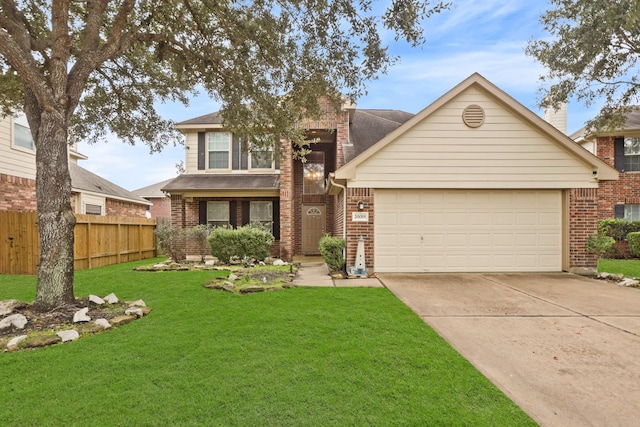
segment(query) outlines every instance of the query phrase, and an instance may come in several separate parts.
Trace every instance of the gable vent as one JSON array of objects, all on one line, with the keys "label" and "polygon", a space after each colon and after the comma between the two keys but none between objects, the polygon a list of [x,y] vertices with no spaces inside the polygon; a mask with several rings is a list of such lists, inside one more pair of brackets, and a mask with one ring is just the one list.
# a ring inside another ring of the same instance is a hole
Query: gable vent
[{"label": "gable vent", "polygon": [[483,108],[478,105],[473,104],[466,107],[463,112],[462,115],[463,122],[469,127],[474,128],[480,127],[484,123],[485,115]]}]

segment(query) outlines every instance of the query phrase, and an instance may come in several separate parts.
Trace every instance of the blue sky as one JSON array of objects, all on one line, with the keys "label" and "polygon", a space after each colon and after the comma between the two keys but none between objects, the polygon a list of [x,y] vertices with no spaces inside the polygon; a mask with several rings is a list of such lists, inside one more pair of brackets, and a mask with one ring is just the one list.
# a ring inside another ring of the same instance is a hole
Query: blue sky
[{"label": "blue sky", "polygon": [[[539,76],[545,72],[542,66],[523,53],[529,40],[549,36],[542,33],[538,18],[548,6],[547,2],[519,0],[452,0],[456,3],[450,10],[434,16],[425,22],[427,41],[425,45],[413,48],[401,43],[394,43],[392,34],[385,34],[393,54],[400,56],[400,62],[389,69],[388,73],[369,84],[368,95],[357,101],[358,108],[374,108],[399,109],[416,114],[474,72],[478,72],[535,113],[543,115],[536,105],[539,99]],[[83,167],[129,190],[133,190],[176,176],[175,164],[184,158],[184,147],[167,147],[160,153],[150,154],[146,145],[130,146],[114,139],[107,144],[86,145],[81,143],[79,150],[90,158],[78,164]],[[177,122],[216,111],[219,105],[205,97],[193,99],[189,107],[179,105],[160,105],[159,110],[162,115]],[[597,113],[596,106],[587,111],[583,105],[573,102],[568,105],[568,132],[574,132]]]}]

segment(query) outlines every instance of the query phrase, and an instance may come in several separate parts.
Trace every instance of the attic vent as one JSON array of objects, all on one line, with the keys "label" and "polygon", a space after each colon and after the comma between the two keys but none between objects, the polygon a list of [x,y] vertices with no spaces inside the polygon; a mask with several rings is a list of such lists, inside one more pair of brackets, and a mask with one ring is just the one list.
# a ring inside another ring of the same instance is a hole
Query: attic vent
[{"label": "attic vent", "polygon": [[463,122],[469,127],[474,128],[480,127],[484,123],[485,115],[483,108],[478,105],[473,104],[466,107],[463,112],[462,115]]}]

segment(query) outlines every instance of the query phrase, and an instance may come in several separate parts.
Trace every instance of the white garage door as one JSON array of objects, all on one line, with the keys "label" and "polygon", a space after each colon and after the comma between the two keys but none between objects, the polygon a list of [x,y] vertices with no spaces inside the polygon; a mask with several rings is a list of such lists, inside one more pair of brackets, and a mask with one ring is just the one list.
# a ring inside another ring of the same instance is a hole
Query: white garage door
[{"label": "white garage door", "polygon": [[559,190],[544,191],[458,190],[383,190],[377,189],[375,195],[375,271],[380,272],[435,272],[560,271],[562,259],[562,196]]}]

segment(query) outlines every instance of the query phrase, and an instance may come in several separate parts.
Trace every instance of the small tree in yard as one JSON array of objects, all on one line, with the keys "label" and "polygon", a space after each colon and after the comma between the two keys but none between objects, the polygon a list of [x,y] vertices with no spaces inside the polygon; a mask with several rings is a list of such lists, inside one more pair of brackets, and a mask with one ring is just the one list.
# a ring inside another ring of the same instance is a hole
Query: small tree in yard
[{"label": "small tree in yard", "polygon": [[67,150],[71,137],[92,142],[104,140],[109,131],[126,142],[148,144],[152,152],[182,140],[170,121],[161,118],[154,107],[157,102],[178,101],[187,103],[189,97],[202,89],[221,103],[225,127],[246,138],[251,146],[269,149],[283,137],[294,142],[293,147],[304,147],[304,130],[294,125],[304,117],[320,117],[319,97],[329,94],[339,105],[341,92],[353,100],[365,92],[365,83],[394,62],[382,42],[380,34],[387,30],[415,45],[424,42],[421,21],[449,6],[440,2],[432,6],[428,0],[392,0],[386,11],[376,7],[370,1],[334,0],[311,2],[297,0],[265,1],[183,0],[99,0],[83,1],[1,0],[0,5],[0,108],[5,115],[21,109],[26,115],[36,147],[36,188],[41,255],[37,278],[36,305],[43,310],[74,302],[74,216],[70,205],[71,187]]},{"label": "small tree in yard", "polygon": [[173,262],[178,262],[184,258],[185,240],[185,230],[171,225],[164,225],[157,228],[154,232],[158,241],[158,246],[162,254],[171,258]]},{"label": "small tree in yard", "polygon": [[193,247],[196,252],[196,254],[201,256],[203,263],[205,256],[210,254],[210,246],[208,240],[210,234],[212,229],[208,225],[201,224],[186,230],[186,236],[188,240],[191,243],[190,247]]}]

